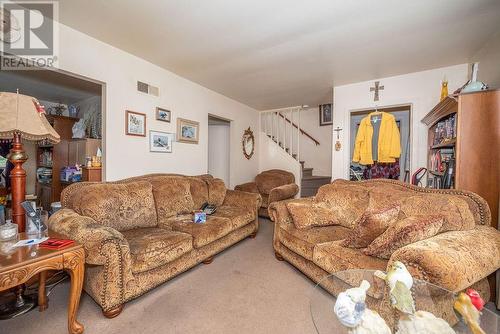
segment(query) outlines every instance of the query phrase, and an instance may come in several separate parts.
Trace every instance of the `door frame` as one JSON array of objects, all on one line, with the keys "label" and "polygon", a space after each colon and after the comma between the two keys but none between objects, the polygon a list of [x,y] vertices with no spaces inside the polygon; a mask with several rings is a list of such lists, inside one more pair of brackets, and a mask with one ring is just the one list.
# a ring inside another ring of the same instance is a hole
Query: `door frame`
[{"label": "door frame", "polygon": [[231,153],[232,147],[232,140],[233,135],[232,130],[233,132],[232,120],[221,116],[210,113],[208,113],[207,120],[207,174],[209,174],[209,163],[208,161],[209,155],[208,153],[210,144],[209,135],[209,129],[211,125],[209,123],[211,118],[228,124],[227,125],[229,129],[228,158],[228,178],[227,182],[226,187],[229,188],[231,183],[232,177],[232,157]]},{"label": "door frame", "polygon": [[349,146],[348,169],[347,168],[348,173],[347,177],[349,178],[350,172],[349,172],[352,159],[350,148],[351,136],[355,134],[350,133],[351,120],[352,116],[367,115],[372,112],[376,111],[383,112],[388,112],[388,113],[404,111],[408,110],[409,114],[409,136],[410,144],[408,149],[409,163],[408,169],[410,173],[410,179],[412,174],[413,154],[414,133],[413,128],[413,103],[402,103],[400,104],[388,105],[380,107],[376,106],[377,107],[358,108],[349,110],[349,120],[348,124],[349,138]]}]

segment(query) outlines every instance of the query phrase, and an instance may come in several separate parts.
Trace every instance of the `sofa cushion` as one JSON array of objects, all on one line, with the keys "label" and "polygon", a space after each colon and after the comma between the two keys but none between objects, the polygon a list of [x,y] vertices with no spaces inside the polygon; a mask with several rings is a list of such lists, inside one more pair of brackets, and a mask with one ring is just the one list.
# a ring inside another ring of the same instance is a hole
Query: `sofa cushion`
[{"label": "sofa cushion", "polygon": [[312,261],[322,269],[330,273],[352,269],[382,270],[385,271],[387,264],[387,260],[382,259],[365,255],[360,249],[354,249],[341,246],[341,241],[335,241],[318,244],[314,248]]},{"label": "sofa cushion", "polygon": [[438,194],[424,194],[410,197],[402,201],[401,202],[401,211],[405,216],[426,215],[433,215],[438,214],[443,216],[444,220],[440,232],[453,231],[470,230],[475,228],[475,222],[473,214],[469,207],[468,203],[463,199],[456,195]]},{"label": "sofa cushion", "polygon": [[444,221],[443,217],[439,215],[424,215],[420,216],[413,216],[402,219],[391,226],[371,243],[363,252],[365,255],[374,256],[385,259],[389,259],[393,252],[400,248],[412,243],[432,237],[438,233]]},{"label": "sofa cushion", "polygon": [[342,242],[342,246],[352,248],[365,248],[371,243],[380,235],[385,232],[387,228],[397,221],[399,214],[400,206],[396,204],[385,208],[375,209],[370,208],[363,216],[361,220],[351,231],[346,239]]},{"label": "sofa cushion", "polygon": [[233,229],[237,229],[246,225],[251,222],[253,222],[256,218],[256,211],[247,210],[244,208],[224,205],[219,207],[218,207],[216,212],[211,216],[215,217],[219,217],[226,218],[230,219]]},{"label": "sofa cushion", "polygon": [[110,227],[120,231],[143,227],[153,227],[157,225],[157,218],[154,199],[151,184],[146,181],[139,181],[125,184],[113,184],[107,183],[91,184],[81,188],[81,189],[73,194],[71,202],[71,209],[81,215],[90,217],[102,225]]},{"label": "sofa cushion", "polygon": [[168,226],[167,220],[171,217],[192,212],[194,205],[193,199],[191,195],[190,188],[191,185],[189,181],[186,177],[178,176],[166,176],[162,177],[157,177],[151,180],[150,181],[153,187],[153,191],[159,223],[162,227]]},{"label": "sofa cushion", "polygon": [[[335,211],[321,206],[314,203],[313,204],[307,203],[299,203],[291,202],[286,204],[289,211],[293,219],[294,226],[300,229],[305,229],[313,227],[327,226],[338,225],[342,225],[343,220],[337,221],[334,219],[336,218]],[[349,224],[345,227],[349,228],[351,224]]]},{"label": "sofa cushion", "polygon": [[200,177],[192,176],[194,177],[186,177],[190,185],[190,193],[193,200],[193,210],[199,210],[204,203],[208,202],[208,186],[204,179]]},{"label": "sofa cushion", "polygon": [[356,185],[341,183],[337,182],[320,187],[314,199],[314,202],[333,211],[334,215],[333,219],[339,225],[352,227],[357,224],[362,217],[369,204],[369,193],[367,189]]},{"label": "sofa cushion", "polygon": [[262,200],[262,202],[261,207],[268,208],[269,204],[269,195],[261,194]]},{"label": "sofa cushion", "polygon": [[307,259],[312,261],[313,255],[313,250],[316,244],[336,240],[343,239],[349,234],[349,229],[339,226],[314,227],[309,229],[297,229],[293,223],[281,222],[283,223],[279,223],[280,242],[289,249]]},{"label": "sofa cushion", "polygon": [[132,262],[132,273],[139,273],[153,269],[166,264],[178,258],[193,249],[192,244],[192,239],[191,235],[159,228],[140,228],[122,232],[123,236],[128,240]]},{"label": "sofa cushion", "polygon": [[189,234],[193,237],[193,244],[194,248],[200,248],[227,235],[235,229],[232,224],[231,220],[227,218],[211,216],[207,216],[207,221],[203,224],[197,224],[193,222],[191,215],[183,215],[169,218],[169,225],[172,226],[173,230]]},{"label": "sofa cushion", "polygon": [[213,205],[220,206],[223,204],[226,194],[226,188],[223,180],[216,178],[205,178],[205,182],[207,183],[208,187],[208,203]]}]

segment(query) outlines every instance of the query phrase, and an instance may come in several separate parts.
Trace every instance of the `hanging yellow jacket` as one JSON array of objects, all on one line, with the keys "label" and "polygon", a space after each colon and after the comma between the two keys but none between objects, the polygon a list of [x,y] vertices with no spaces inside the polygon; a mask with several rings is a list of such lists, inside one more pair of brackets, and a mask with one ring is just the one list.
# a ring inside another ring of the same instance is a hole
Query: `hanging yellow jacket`
[{"label": "hanging yellow jacket", "polygon": [[387,163],[392,163],[396,161],[395,159],[400,157],[401,153],[400,134],[394,116],[388,113],[382,112],[374,112],[362,119],[356,137],[353,157],[352,161],[357,162],[363,165],[369,165],[374,163],[372,152],[372,147],[373,127],[371,123],[371,116],[382,114],[378,142],[378,162]]}]

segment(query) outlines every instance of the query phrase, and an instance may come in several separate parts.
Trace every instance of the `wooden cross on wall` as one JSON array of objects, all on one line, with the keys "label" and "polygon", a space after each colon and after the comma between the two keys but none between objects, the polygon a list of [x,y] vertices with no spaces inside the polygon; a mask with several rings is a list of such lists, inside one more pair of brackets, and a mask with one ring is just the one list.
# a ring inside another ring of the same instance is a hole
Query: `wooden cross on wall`
[{"label": "wooden cross on wall", "polygon": [[379,92],[380,90],[384,90],[384,86],[379,85],[380,83],[381,82],[377,81],[374,83],[375,87],[370,87],[370,92],[375,92],[374,95],[374,101],[379,101]]}]

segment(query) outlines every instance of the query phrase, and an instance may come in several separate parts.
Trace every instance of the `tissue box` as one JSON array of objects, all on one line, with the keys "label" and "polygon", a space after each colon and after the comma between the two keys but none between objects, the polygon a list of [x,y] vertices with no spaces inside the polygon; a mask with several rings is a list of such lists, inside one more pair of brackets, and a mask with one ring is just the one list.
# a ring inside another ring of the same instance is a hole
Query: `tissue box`
[{"label": "tissue box", "polygon": [[204,224],[206,221],[206,213],[202,211],[198,211],[194,212],[194,223],[200,224]]}]

